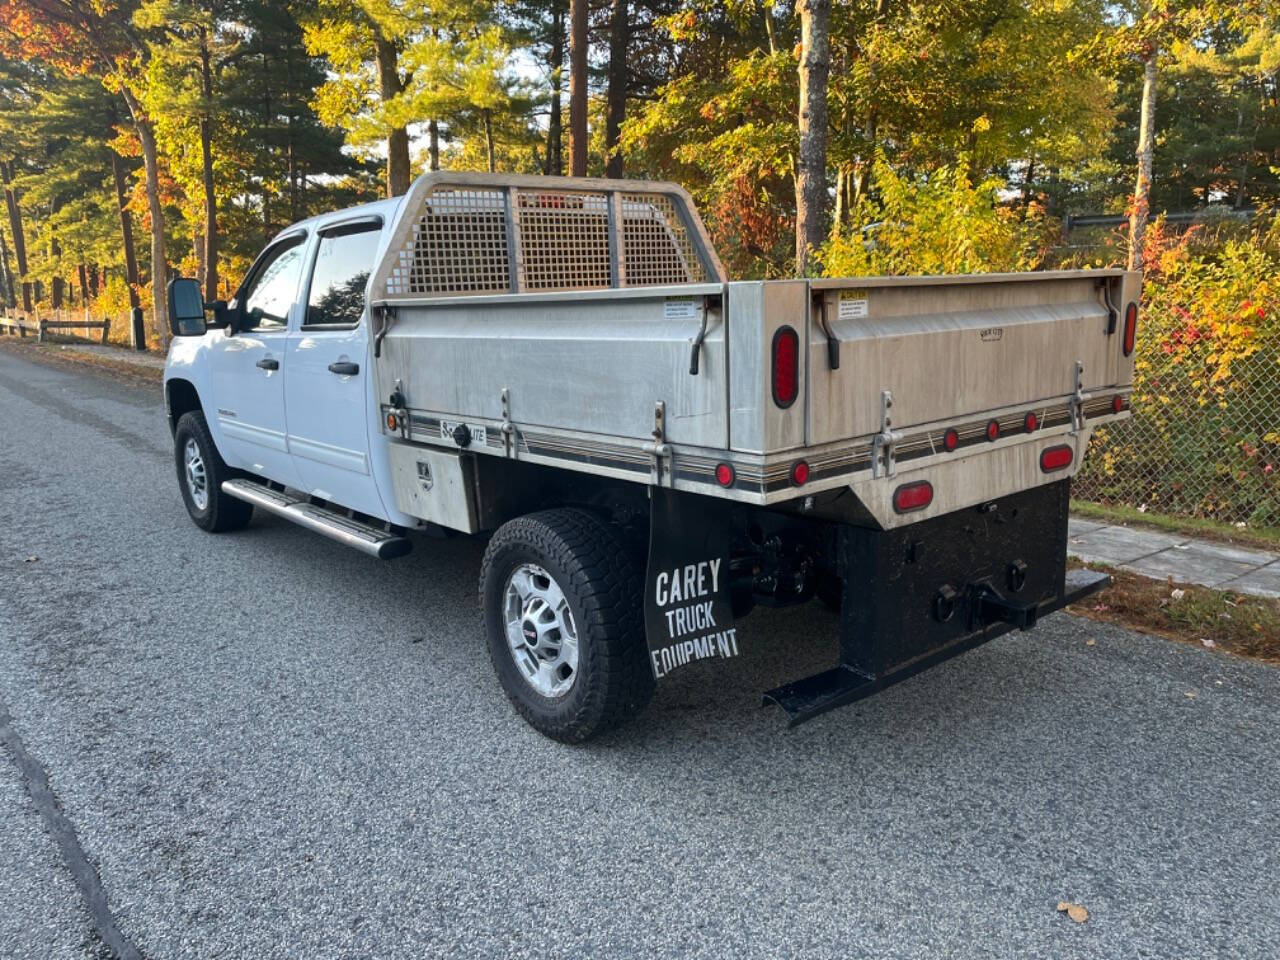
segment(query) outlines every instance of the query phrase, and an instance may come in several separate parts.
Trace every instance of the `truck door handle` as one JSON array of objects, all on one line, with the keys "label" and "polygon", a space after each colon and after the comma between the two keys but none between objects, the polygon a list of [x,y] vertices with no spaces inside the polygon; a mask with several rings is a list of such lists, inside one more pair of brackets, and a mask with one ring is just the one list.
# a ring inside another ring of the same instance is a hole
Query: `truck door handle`
[{"label": "truck door handle", "polygon": [[357,363],[346,361],[330,363],[327,369],[331,372],[338,375],[349,376],[358,374],[359,370],[359,366]]},{"label": "truck door handle", "polygon": [[268,358],[257,360],[256,366],[261,369],[271,371],[279,370],[279,360]]}]

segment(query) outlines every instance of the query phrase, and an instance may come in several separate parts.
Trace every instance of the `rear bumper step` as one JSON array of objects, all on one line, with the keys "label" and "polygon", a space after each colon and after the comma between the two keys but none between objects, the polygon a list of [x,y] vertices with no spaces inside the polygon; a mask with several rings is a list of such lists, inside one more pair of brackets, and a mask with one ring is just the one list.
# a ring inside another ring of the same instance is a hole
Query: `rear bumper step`
[{"label": "rear bumper step", "polygon": [[412,550],[412,542],[406,537],[392,533],[373,525],[360,522],[335,511],[246,479],[233,479],[222,482],[222,491],[227,494],[371,556],[381,559],[391,559],[405,555]]},{"label": "rear bumper step", "polygon": [[[794,726],[834,709],[856,702],[904,680],[922,671],[983,644],[1021,626],[1014,616],[1007,621],[992,622],[979,632],[949,646],[943,647],[885,673],[874,676],[844,664],[769,691],[763,695],[765,703],[775,703],[788,714],[789,726]],[[1036,605],[1031,621],[1058,610],[1110,585],[1112,580],[1108,574],[1082,569],[1066,572],[1064,589],[1060,595]]]}]

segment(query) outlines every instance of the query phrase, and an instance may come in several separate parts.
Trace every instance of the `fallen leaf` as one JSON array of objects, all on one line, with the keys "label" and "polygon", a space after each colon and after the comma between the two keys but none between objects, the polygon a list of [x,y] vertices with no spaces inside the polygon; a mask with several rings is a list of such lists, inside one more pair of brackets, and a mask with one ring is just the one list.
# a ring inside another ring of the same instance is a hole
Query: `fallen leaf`
[{"label": "fallen leaf", "polygon": [[1085,641],[1087,646],[1092,646],[1096,645],[1096,638],[1090,638]]},{"label": "fallen leaf", "polygon": [[1065,912],[1071,920],[1077,923],[1083,923],[1087,921],[1089,915],[1087,910],[1083,905],[1070,903],[1061,900],[1056,907],[1059,912]]},{"label": "fallen leaf", "polygon": [[1185,695],[1187,699],[1196,699],[1198,695],[1195,691],[1186,691]]},{"label": "fallen leaf", "polygon": [[1177,601],[1182,599],[1185,595],[1185,590],[1180,588],[1172,589],[1170,596],[1172,600]]},{"label": "fallen leaf", "polygon": [[1208,648],[1212,648],[1216,647],[1216,643],[1213,639],[1207,638],[1201,638],[1200,642],[1204,647]]},{"label": "fallen leaf", "polygon": [[24,562],[31,563],[38,562],[39,558],[34,555],[27,557]]},{"label": "fallen leaf", "polygon": [[1093,605],[1092,610],[1095,612],[1105,612],[1110,609],[1108,605],[1101,603]]}]

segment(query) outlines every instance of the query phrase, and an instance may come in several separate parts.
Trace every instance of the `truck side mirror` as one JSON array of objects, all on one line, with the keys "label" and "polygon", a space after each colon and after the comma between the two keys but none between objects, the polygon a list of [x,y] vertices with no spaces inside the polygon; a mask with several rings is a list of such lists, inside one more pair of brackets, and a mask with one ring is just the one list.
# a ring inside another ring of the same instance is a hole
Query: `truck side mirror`
[{"label": "truck side mirror", "polygon": [[199,282],[195,279],[176,277],[169,282],[167,289],[167,305],[171,330],[175,336],[202,336],[206,330],[204,300]]}]

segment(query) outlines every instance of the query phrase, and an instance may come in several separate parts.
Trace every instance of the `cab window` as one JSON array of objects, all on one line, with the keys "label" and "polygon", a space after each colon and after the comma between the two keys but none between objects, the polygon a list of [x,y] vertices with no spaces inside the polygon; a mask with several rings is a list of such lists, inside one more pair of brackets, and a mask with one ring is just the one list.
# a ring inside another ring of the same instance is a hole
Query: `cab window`
[{"label": "cab window", "polygon": [[303,263],[303,235],[287,239],[268,251],[247,284],[242,296],[246,329],[276,329],[286,327],[290,310],[297,296]]},{"label": "cab window", "polygon": [[364,311],[366,286],[374,264],[382,226],[380,220],[370,220],[324,230],[320,235],[312,275],[304,326],[357,325]]}]

